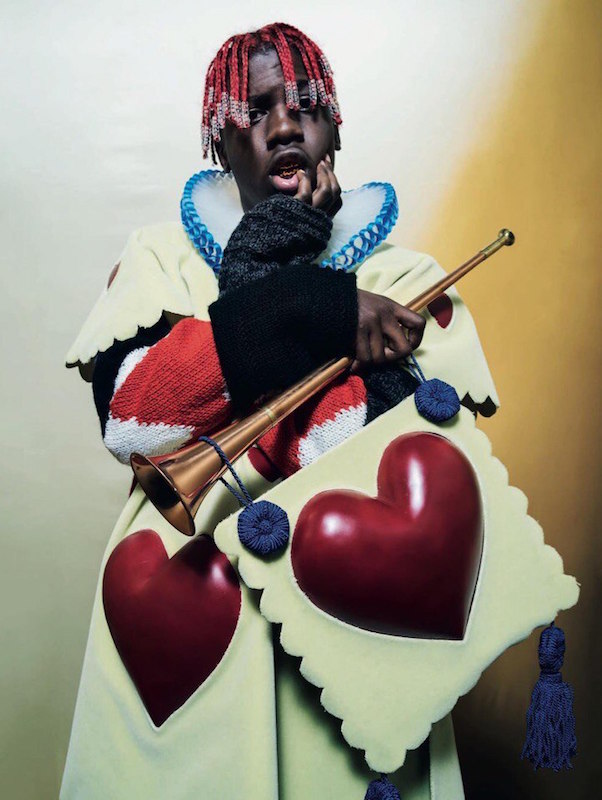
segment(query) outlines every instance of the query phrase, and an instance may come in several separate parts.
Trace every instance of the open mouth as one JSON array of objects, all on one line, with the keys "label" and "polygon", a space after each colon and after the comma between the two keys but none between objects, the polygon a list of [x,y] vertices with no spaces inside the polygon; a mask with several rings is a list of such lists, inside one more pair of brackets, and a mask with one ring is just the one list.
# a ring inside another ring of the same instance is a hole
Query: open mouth
[{"label": "open mouth", "polygon": [[304,169],[306,161],[296,154],[285,154],[276,160],[270,175],[270,179],[275,189],[281,192],[293,193],[297,191],[299,182],[297,172]]}]

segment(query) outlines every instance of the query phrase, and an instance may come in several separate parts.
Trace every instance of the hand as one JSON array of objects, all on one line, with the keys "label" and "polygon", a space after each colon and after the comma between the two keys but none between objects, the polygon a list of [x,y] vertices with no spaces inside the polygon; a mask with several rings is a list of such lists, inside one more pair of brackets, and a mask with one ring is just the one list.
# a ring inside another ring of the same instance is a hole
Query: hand
[{"label": "hand", "polygon": [[408,356],[421,342],[426,322],[423,317],[389,298],[363,290],[358,289],[358,324],[355,357],[351,367],[353,373],[370,366],[380,365],[400,360]]},{"label": "hand", "polygon": [[298,170],[297,174],[299,181],[297,192],[293,197],[315,208],[320,208],[332,218],[342,206],[341,189],[333,170],[329,154],[318,163],[316,174],[316,187],[312,192],[311,180],[307,170]]}]

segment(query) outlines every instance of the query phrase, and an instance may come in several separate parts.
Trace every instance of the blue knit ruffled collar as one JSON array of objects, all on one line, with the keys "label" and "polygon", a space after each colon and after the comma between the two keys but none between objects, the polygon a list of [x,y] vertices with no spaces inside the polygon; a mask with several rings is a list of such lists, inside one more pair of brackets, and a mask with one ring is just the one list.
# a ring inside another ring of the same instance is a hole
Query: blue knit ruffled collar
[{"label": "blue knit ruffled collar", "polygon": [[[343,206],[333,219],[333,227],[328,246],[318,258],[321,266],[353,272],[389,234],[397,221],[398,207],[396,195],[391,184],[379,182],[370,182],[356,189],[343,192]],[[181,217],[183,225],[193,245],[217,276],[221,265],[223,249],[242,216],[242,212],[238,190],[232,174],[216,170],[206,170],[193,175],[185,185],[181,201]]]}]

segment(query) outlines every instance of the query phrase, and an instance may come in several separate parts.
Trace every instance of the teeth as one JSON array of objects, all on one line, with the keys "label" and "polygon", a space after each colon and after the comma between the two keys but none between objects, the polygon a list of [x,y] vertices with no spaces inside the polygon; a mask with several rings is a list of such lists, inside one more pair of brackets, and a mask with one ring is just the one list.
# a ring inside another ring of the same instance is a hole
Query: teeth
[{"label": "teeth", "polygon": [[282,177],[289,178],[296,174],[296,173],[300,167],[298,164],[285,164],[278,170],[278,174]]}]

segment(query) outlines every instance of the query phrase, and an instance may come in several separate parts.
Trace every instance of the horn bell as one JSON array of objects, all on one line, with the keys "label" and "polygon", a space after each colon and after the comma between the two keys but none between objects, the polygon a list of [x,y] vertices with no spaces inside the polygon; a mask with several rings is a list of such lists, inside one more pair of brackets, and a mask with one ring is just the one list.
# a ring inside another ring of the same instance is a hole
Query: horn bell
[{"label": "horn bell", "polygon": [[204,442],[191,444],[175,452],[164,455],[149,457],[139,453],[132,453],[130,463],[138,482],[150,501],[166,520],[182,533],[192,537],[195,533],[194,518],[205,496],[223,473],[225,469],[212,446]]}]

